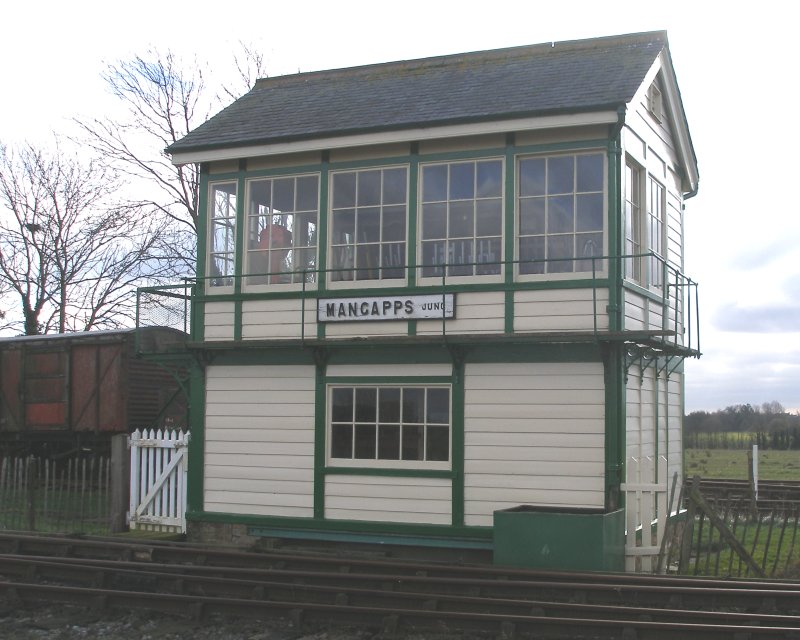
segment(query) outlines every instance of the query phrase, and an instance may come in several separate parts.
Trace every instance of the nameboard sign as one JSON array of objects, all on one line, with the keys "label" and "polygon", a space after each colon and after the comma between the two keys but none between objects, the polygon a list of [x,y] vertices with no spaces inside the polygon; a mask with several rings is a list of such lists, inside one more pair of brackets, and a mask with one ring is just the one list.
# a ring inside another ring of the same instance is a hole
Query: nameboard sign
[{"label": "nameboard sign", "polygon": [[325,322],[432,319],[454,318],[454,294],[383,297],[333,298],[318,300],[318,322]]}]

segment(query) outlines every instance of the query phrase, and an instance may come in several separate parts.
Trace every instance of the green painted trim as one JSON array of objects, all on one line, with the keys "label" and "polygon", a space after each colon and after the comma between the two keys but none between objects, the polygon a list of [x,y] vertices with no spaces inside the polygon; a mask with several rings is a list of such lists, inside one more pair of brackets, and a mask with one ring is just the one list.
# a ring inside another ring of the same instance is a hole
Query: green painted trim
[{"label": "green painted trim", "polygon": [[344,533],[375,533],[448,538],[491,539],[493,531],[491,527],[475,527],[471,526],[457,527],[446,525],[413,524],[405,523],[344,520],[325,520],[272,516],[261,516],[191,510],[186,513],[187,520],[198,522],[227,523],[301,530],[322,531],[336,531]]},{"label": "green painted trim", "polygon": [[[327,273],[328,263],[327,248],[330,241],[328,227],[329,213],[330,179],[329,154],[326,150],[323,154],[320,169],[319,225],[317,237],[318,251],[318,265],[316,290],[320,296],[326,294],[327,282]],[[317,322],[317,338],[322,339],[326,336],[326,324]]]},{"label": "green painted trim", "polygon": [[608,143],[608,138],[602,138],[598,139],[591,139],[579,141],[570,141],[558,143],[552,143],[518,146],[516,150],[517,155],[538,154],[542,154],[552,152],[567,152],[571,151],[578,152],[582,151],[601,150],[607,147]]},{"label": "green painted trim", "polygon": [[194,511],[201,511],[204,507],[204,461],[205,439],[205,373],[195,361],[190,364],[189,377],[190,392],[189,397],[189,423],[191,427],[191,436],[189,441],[187,479],[187,510]]},{"label": "green painted trim", "polygon": [[325,473],[326,455],[327,389],[325,382],[326,367],[324,363],[317,363],[315,373],[315,416],[314,427],[315,431],[314,446],[314,486],[313,509],[314,518],[320,520],[325,518]]},{"label": "green painted trim", "polygon": [[463,527],[465,520],[465,485],[464,436],[465,426],[464,421],[465,403],[464,364],[461,358],[453,357],[453,380],[451,390],[451,447],[452,493],[451,504],[452,526],[457,527]]},{"label": "green painted trim", "polygon": [[204,162],[200,167],[198,192],[197,247],[196,282],[192,291],[192,297],[190,301],[192,318],[190,330],[191,339],[195,341],[203,341],[205,334],[205,304],[203,300],[205,293],[205,276],[207,265],[208,235],[208,222],[209,218],[208,205],[208,192],[209,188],[208,165]]},{"label": "green painted trim", "polygon": [[627,290],[646,298],[661,305],[666,306],[663,293],[656,293],[623,278],[622,289]]},{"label": "green painted trim", "polygon": [[425,547],[485,550],[492,550],[494,545],[492,540],[465,540],[454,538],[437,538],[418,536],[408,536],[380,534],[359,534],[336,532],[295,531],[295,530],[266,527],[250,527],[247,535],[263,537],[338,542],[352,542],[362,544],[370,544]]},{"label": "green painted trim", "polygon": [[620,486],[625,477],[625,451],[626,415],[625,406],[626,394],[625,371],[625,352],[624,345],[610,344],[607,347],[607,356],[605,364],[605,502],[605,508],[610,511],[624,507],[625,497]]},{"label": "green painted trim", "polygon": [[401,469],[393,468],[344,467],[337,467],[329,466],[324,469],[324,474],[338,476],[342,475],[351,476],[366,476],[385,477],[408,478],[423,478],[452,479],[454,473],[450,470]]},{"label": "green painted trim", "polygon": [[[246,191],[243,170],[246,164],[244,160],[240,160],[240,172],[237,182],[236,232],[235,261],[234,274],[242,274],[245,250],[245,228],[247,223],[246,214]],[[242,277],[234,277],[234,314],[233,337],[234,341],[240,341],[242,337],[242,301],[240,297],[243,279]]]},{"label": "green painted trim", "polygon": [[407,385],[430,384],[452,384],[454,378],[450,376],[412,376],[329,376],[325,379],[327,384],[374,384],[378,385],[385,384],[400,384]]},{"label": "green painted trim", "polygon": [[504,165],[505,170],[504,183],[504,252],[504,280],[505,284],[504,301],[504,331],[508,334],[514,333],[514,292],[513,287],[515,278],[516,264],[509,264],[508,261],[515,256],[516,228],[516,198],[515,194],[516,174],[515,139],[513,134],[508,134],[506,138],[505,160]]},{"label": "green painted trim", "polygon": [[364,169],[379,167],[386,167],[402,165],[408,165],[409,159],[413,156],[413,152],[407,155],[391,156],[369,159],[330,162],[330,167],[331,171],[340,171]]},{"label": "green painted trim", "polygon": [[312,164],[284,166],[272,168],[251,170],[251,169],[246,170],[246,179],[254,179],[286,176],[305,175],[319,173],[322,163],[310,163]]},{"label": "green painted trim", "polygon": [[[330,298],[385,296],[441,293],[482,292],[495,292],[505,290],[506,284],[497,280],[492,282],[471,284],[448,284],[443,287],[439,284],[419,285],[415,287],[406,287],[354,288],[327,290],[305,290],[306,299],[323,297]],[[590,273],[586,278],[565,280],[518,281],[513,284],[513,291],[534,290],[591,289],[594,282],[598,291],[609,287],[609,280],[604,278],[592,279]],[[280,299],[296,299],[304,297],[301,289],[288,291],[228,294],[213,294],[196,296],[204,302],[229,302],[237,299],[242,301]]]},{"label": "green painted trim", "polygon": [[[411,154],[409,162],[408,187],[408,195],[407,236],[406,240],[407,246],[407,288],[413,288],[417,286],[417,253],[419,248],[417,240],[418,236],[419,214],[419,162],[418,143],[413,143],[411,149]],[[414,323],[414,331],[416,328],[416,321],[409,321]],[[409,332],[412,327],[409,323]]]}]

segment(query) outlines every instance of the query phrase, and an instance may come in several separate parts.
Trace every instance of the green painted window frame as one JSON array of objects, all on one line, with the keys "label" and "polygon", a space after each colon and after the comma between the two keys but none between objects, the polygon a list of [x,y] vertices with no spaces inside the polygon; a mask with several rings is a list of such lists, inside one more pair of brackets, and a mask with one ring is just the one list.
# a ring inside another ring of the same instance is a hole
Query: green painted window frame
[{"label": "green painted window frame", "polygon": [[[228,293],[234,291],[237,274],[236,264],[238,259],[237,242],[237,236],[240,226],[240,221],[238,213],[241,205],[238,184],[238,180],[225,179],[221,180],[210,180],[208,184],[208,215],[206,269],[204,276],[207,280],[207,289],[216,293]],[[227,221],[228,230],[225,234],[226,240],[224,249],[220,249],[215,242],[216,230],[218,226],[217,221]],[[218,202],[217,193],[227,193],[228,197],[233,199],[233,203],[227,202],[228,215],[220,216],[216,215]],[[224,259],[232,265],[232,273],[227,272],[216,274],[212,273],[217,262],[215,256],[230,256]],[[224,188],[228,187],[232,189],[226,192]],[[232,215],[229,214],[232,206]]]}]

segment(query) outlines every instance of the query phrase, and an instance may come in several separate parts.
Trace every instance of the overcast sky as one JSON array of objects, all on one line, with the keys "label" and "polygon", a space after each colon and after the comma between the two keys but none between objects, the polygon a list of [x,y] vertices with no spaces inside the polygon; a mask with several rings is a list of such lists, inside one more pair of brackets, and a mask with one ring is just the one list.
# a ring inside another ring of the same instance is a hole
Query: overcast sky
[{"label": "overcast sky", "polygon": [[28,140],[43,144],[51,139],[50,131],[68,132],[72,116],[99,116],[114,106],[99,77],[106,64],[157,48],[208,62],[210,70],[227,68],[238,40],[264,51],[269,76],[527,44],[666,29],[700,169],[700,193],[686,203],[686,272],[700,283],[702,359],[687,363],[687,411],[777,400],[790,409],[800,409],[800,218],[796,201],[785,194],[796,175],[798,139],[795,60],[796,20],[788,14],[789,3],[646,2],[494,1],[315,2],[197,2],[140,0],[134,3],[42,1],[5,3],[2,12],[4,28],[0,44],[0,77],[3,89],[0,104],[0,141],[8,144]]}]

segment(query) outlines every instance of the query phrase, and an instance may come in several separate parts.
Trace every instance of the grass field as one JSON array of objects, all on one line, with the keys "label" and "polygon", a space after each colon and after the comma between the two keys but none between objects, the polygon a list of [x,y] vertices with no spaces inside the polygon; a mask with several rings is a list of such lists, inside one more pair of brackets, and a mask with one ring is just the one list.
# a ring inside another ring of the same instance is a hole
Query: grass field
[{"label": "grass field", "polygon": [[[698,475],[704,478],[748,479],[748,450],[720,449],[685,449],[685,467],[684,472],[687,477]],[[766,480],[795,480],[800,481],[800,451],[790,451],[764,450],[759,452],[759,479]]]}]

